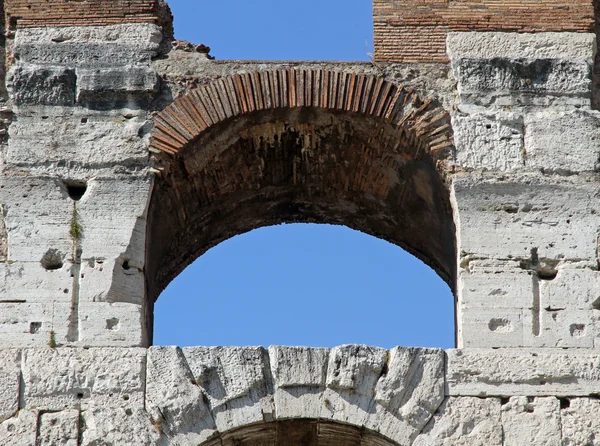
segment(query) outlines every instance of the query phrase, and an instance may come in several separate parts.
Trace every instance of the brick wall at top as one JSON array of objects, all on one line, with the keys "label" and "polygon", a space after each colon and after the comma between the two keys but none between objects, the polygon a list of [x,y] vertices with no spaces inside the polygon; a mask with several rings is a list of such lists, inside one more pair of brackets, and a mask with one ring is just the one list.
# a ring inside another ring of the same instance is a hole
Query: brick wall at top
[{"label": "brick wall at top", "polygon": [[522,32],[546,32],[551,31],[594,32],[594,13],[593,0],[373,0],[375,61],[384,62],[390,61],[405,62],[447,62],[445,43],[446,36],[449,31],[499,31]]},{"label": "brick wall at top", "polygon": [[75,1],[63,0],[5,0],[4,4],[8,25],[12,28],[40,27],[47,26],[87,26],[129,23],[149,22],[162,24],[164,20],[166,5],[162,0],[82,0]]}]

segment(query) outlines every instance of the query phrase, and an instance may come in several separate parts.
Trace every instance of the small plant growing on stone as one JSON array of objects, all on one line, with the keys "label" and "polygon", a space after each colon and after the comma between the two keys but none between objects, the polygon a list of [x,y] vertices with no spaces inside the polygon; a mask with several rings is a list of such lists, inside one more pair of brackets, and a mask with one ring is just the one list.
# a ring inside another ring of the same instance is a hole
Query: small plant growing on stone
[{"label": "small plant growing on stone", "polygon": [[54,330],[50,331],[50,338],[48,344],[48,346],[52,349],[56,348],[57,344],[56,345],[55,332],[53,331]]},{"label": "small plant growing on stone", "polygon": [[77,210],[75,204],[73,207],[72,220],[71,218],[69,233],[71,237],[74,241],[76,241],[80,240],[83,232],[83,230],[79,222]]}]

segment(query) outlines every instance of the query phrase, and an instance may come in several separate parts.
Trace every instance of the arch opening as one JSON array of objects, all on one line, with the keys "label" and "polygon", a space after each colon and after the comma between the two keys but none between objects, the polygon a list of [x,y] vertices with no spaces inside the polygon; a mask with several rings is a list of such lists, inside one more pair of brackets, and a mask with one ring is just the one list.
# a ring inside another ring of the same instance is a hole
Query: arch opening
[{"label": "arch opening", "polygon": [[198,258],[170,283],[156,302],[154,324],[154,344],[187,346],[204,345],[268,346],[275,345],[322,347],[333,347],[344,344],[372,345],[390,349],[398,345],[435,348],[454,348],[454,300],[449,288],[433,270],[402,249],[385,241],[342,226],[307,224],[285,224],[257,229],[224,241]]},{"label": "arch opening", "polygon": [[220,436],[220,438],[203,443],[202,446],[216,446],[225,443],[247,446],[272,445],[324,445],[349,446],[398,446],[395,442],[371,430],[347,424],[311,419],[289,419],[254,425],[245,426]]},{"label": "arch opening", "polygon": [[[452,156],[450,125],[447,114],[430,100],[422,101],[415,93],[377,79],[353,74],[319,74],[320,82],[313,73],[286,70],[276,75],[262,73],[248,74],[184,96],[157,117],[153,143],[154,151],[167,153],[160,156],[160,179],[156,182],[150,207],[146,272],[150,319],[153,304],[162,290],[186,267],[210,248],[231,237],[257,228],[284,223],[322,223],[345,226],[382,239],[401,247],[433,268],[454,292],[456,265],[455,229],[449,191],[444,177],[448,158]],[[313,89],[299,88],[299,81],[313,78]],[[279,87],[272,82],[274,76],[279,81]],[[338,79],[332,84],[323,80]]]}]

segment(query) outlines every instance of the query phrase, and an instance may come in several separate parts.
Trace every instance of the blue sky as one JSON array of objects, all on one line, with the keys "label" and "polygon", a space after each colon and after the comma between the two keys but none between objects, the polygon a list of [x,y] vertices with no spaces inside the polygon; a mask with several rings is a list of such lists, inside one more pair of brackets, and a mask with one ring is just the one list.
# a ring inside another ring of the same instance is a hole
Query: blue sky
[{"label": "blue sky", "polygon": [[[264,228],[234,237],[208,251],[176,278],[162,294],[155,307],[155,345],[301,345],[330,347],[346,343],[361,343],[389,348],[398,345],[450,348],[454,346],[454,318],[453,297],[447,285],[427,266],[395,245],[341,226],[293,224]],[[176,38],[207,44],[217,59],[316,60],[368,61],[373,45],[371,2],[367,0],[306,0],[300,3],[277,0],[170,0],[170,5],[174,13]]]}]

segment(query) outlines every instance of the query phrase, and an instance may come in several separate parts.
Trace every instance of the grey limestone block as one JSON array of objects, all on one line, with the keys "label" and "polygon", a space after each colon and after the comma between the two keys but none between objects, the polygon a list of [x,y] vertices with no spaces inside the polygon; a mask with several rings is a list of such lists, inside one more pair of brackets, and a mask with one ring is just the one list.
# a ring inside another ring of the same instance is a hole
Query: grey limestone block
[{"label": "grey limestone block", "polygon": [[244,425],[266,421],[275,421],[275,408],[273,398],[273,382],[270,370],[268,353],[263,347],[189,347],[182,350],[196,382],[206,395],[218,430],[223,433]]},{"label": "grey limestone block", "polygon": [[216,433],[216,426],[209,408],[205,402],[206,397],[194,379],[180,348],[176,347],[151,347],[148,351],[146,395],[146,409],[155,423],[159,423],[162,428],[162,432],[178,444],[200,444],[208,439]]},{"label": "grey limestone block", "polygon": [[44,446],[79,446],[79,432],[80,414],[79,410],[66,410],[59,412],[51,412],[41,413],[39,419],[39,433],[37,437],[37,444]]},{"label": "grey limestone block", "polygon": [[561,33],[538,33],[534,34],[504,33],[474,33],[449,33],[447,40],[447,49],[458,84],[461,106],[478,106],[489,107],[493,109],[528,106],[562,106],[591,108],[592,65],[596,47],[593,34]]},{"label": "grey limestone block", "polygon": [[0,446],[37,446],[36,442],[37,440],[36,436],[38,425],[39,410],[20,410],[16,416],[0,423]]},{"label": "grey limestone block", "polygon": [[525,115],[525,133],[524,144],[526,152],[526,167],[540,169],[546,172],[555,172],[562,175],[572,175],[576,173],[588,171],[597,171],[599,166],[600,146],[600,112],[587,110],[563,111],[547,111],[532,113]]},{"label": "grey limestone block", "polygon": [[600,445],[600,438],[598,434],[600,431],[600,419],[598,416],[600,409],[600,401],[596,398],[565,398],[561,400],[560,408],[561,407],[562,446],[595,446]]},{"label": "grey limestone block", "polygon": [[141,66],[129,66],[113,68],[77,69],[77,103],[84,103],[92,101],[101,101],[120,99],[141,99],[157,92],[159,85],[159,78],[155,71],[147,67]]},{"label": "grey limestone block", "polygon": [[356,345],[348,345],[331,349],[327,378],[327,388],[324,393],[324,406],[321,413],[321,418],[365,427],[375,431],[401,444],[410,444],[427,423],[444,399],[444,359],[442,350],[414,349],[398,347],[390,351],[382,349]]},{"label": "grey limestone block", "polygon": [[146,350],[141,348],[95,348],[83,349],[61,348],[23,349],[22,370],[24,388],[23,400],[26,407],[33,407],[45,410],[56,411],[73,408],[84,408],[94,405],[109,408],[144,408],[144,399],[146,356]]},{"label": "grey limestone block", "polygon": [[478,398],[472,397],[454,398],[446,398],[438,411],[415,440],[412,446],[473,446],[477,445],[486,446],[503,446],[503,437],[501,417],[501,403],[499,398]]},{"label": "grey limestone block", "polygon": [[584,396],[600,393],[600,353],[587,349],[571,349],[567,350],[550,348],[494,349],[474,348],[476,349],[455,349],[447,350],[446,395],[453,396],[543,396],[549,395],[564,396]]},{"label": "grey limestone block", "polygon": [[512,397],[507,403],[502,406],[502,423],[504,435],[503,446],[520,446],[524,445],[539,446],[562,446],[559,399],[552,397],[522,397]]},{"label": "grey limestone block", "polygon": [[26,65],[17,65],[8,73],[7,80],[7,84],[10,90],[13,102],[17,105],[39,105],[67,106],[75,104],[76,77],[75,70],[71,68],[46,66]]},{"label": "grey limestone block", "polygon": [[16,349],[2,349],[0,352],[0,423],[14,416],[17,412],[19,408],[19,403],[20,381],[21,376],[20,371],[20,351]]},{"label": "grey limestone block", "polygon": [[162,433],[160,424],[154,424],[144,408],[110,408],[99,406],[93,406],[81,412],[81,421],[82,427],[80,435],[81,439],[80,446],[114,445],[161,446],[171,445],[167,437]]},{"label": "grey limestone block", "polygon": [[504,112],[496,115],[477,114],[467,115],[455,113],[452,119],[456,152],[456,164],[462,168],[469,169],[485,169],[503,171],[508,171],[524,167],[525,162],[524,158],[523,127],[523,118],[517,114]]},{"label": "grey limestone block", "polygon": [[270,346],[269,351],[270,363],[274,387],[274,397],[277,419],[308,418],[318,418],[323,404],[323,392],[325,387],[329,354],[329,349],[317,348]]},{"label": "grey limestone block", "polygon": [[26,63],[56,65],[75,67],[86,67],[103,66],[107,67],[124,66],[134,63],[150,63],[151,58],[157,54],[163,37],[159,26],[149,23],[119,24],[107,26],[67,27],[51,27],[18,29],[15,36],[14,49],[15,56],[21,61]]}]

